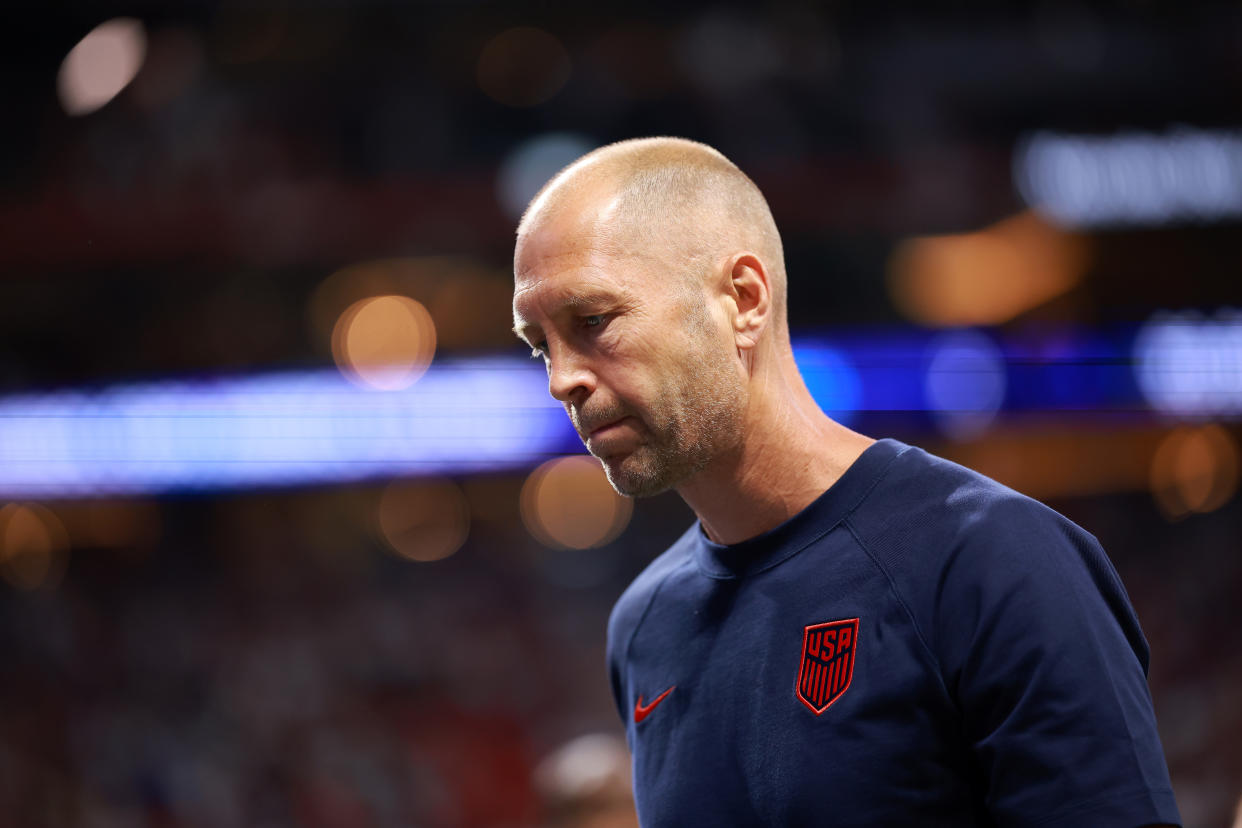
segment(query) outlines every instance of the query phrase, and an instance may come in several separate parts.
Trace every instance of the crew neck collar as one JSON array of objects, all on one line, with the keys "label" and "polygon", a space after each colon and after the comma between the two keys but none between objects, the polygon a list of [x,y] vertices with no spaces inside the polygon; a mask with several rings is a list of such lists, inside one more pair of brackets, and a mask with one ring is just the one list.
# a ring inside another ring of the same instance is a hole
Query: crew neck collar
[{"label": "crew neck collar", "polygon": [[776,527],[752,538],[730,545],[718,544],[707,538],[700,523],[695,524],[694,557],[700,569],[711,578],[736,578],[754,574],[773,567],[796,554],[811,543],[831,530],[859,505],[895,458],[908,449],[907,445],[893,439],[881,439],[869,446],[833,485],[800,512]]}]

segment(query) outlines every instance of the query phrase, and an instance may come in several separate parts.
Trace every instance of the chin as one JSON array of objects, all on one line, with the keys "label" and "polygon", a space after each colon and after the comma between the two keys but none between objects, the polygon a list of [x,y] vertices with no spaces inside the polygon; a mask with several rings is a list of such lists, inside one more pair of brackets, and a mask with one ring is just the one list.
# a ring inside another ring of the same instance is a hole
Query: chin
[{"label": "chin", "polygon": [[670,490],[680,481],[671,472],[670,465],[654,462],[654,458],[643,458],[631,453],[607,459],[600,458],[609,482],[619,494],[632,498],[650,497]]},{"label": "chin", "polygon": [[625,497],[634,499],[655,496],[673,488],[662,481],[627,478],[619,478],[609,473],[608,478],[610,483],[616,492]]}]

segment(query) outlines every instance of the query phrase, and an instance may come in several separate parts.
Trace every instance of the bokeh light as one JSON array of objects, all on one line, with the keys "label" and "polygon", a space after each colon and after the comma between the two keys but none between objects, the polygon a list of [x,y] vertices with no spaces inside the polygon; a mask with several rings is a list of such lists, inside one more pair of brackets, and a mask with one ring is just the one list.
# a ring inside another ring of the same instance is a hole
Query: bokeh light
[{"label": "bokeh light", "polygon": [[338,366],[345,376],[360,385],[380,390],[399,390],[409,387],[425,373],[434,355],[436,343],[435,327],[430,315],[422,304],[406,296],[388,295],[366,298],[352,305],[340,316],[333,333],[333,354]]},{"label": "bokeh light", "polygon": [[1165,516],[1175,519],[1194,513],[1211,512],[1227,503],[1237,491],[1239,480],[1239,447],[1233,436],[1219,425],[1210,424],[1198,427],[1182,427],[1171,432],[1158,447],[1151,461],[1151,491]]},{"label": "bokeh light", "polygon": [[534,780],[547,802],[562,808],[575,805],[593,804],[597,807],[612,800],[625,801],[629,795],[631,777],[629,755],[625,742],[615,734],[589,733],[574,738],[557,749],[539,763],[534,772]]},{"label": "bokeh light", "polygon": [[954,439],[969,439],[977,436],[992,423],[1004,399],[1007,384],[1004,357],[997,345],[982,333],[965,330],[945,334],[934,343],[925,383],[928,407],[933,413],[941,430]]},{"label": "bokeh light", "polygon": [[936,326],[993,325],[1003,323],[1070,290],[1080,281],[1088,262],[1087,242],[1081,237],[1061,230],[1030,211],[1005,220],[980,232],[914,238],[899,244],[889,262],[888,285],[893,302],[906,316],[918,322]]},{"label": "bokeh light", "polygon": [[378,394],[349,380],[336,368],[242,377],[120,385],[98,392],[35,394],[0,397],[0,497],[41,499],[265,486],[442,473],[478,473],[528,465],[579,443],[561,405],[548,396],[544,368],[523,355],[463,359],[433,367],[411,388]]},{"label": "bokeh light", "polygon": [[58,517],[46,507],[31,503],[10,503],[0,509],[0,577],[16,588],[27,591],[41,588],[54,588],[59,582],[66,568],[69,545],[67,532]]},{"label": "bokeh light", "polygon": [[382,295],[418,296],[434,321],[437,349],[509,348],[513,346],[511,301],[512,293],[512,272],[488,266],[472,258],[447,256],[428,256],[381,259],[358,262],[333,272],[314,289],[307,304],[307,320],[314,340],[325,346],[332,341],[334,331],[344,310],[361,300]]},{"label": "bokeh light", "polygon": [[544,545],[556,548],[579,549],[601,546],[615,539],[627,526],[632,513],[632,501],[615,493],[597,460],[586,456],[576,455],[549,460],[534,470],[524,484],[521,494],[521,516],[529,532]]},{"label": "bokeh light", "polygon": [[1242,161],[1242,136],[1234,132],[1201,130],[1182,127],[1163,134],[1124,132],[1110,136],[1086,136],[1039,132],[1020,143],[1014,158],[1014,179],[1026,202],[1067,226],[1128,225],[1157,225],[1171,222],[1217,220],[1242,215],[1242,178],[1235,173]]},{"label": "bokeh light", "polygon": [[1125,425],[1103,424],[1086,427],[1056,419],[1042,419],[1036,422],[994,424],[984,439],[928,447],[933,452],[994,479],[1024,494],[1040,500],[1104,495],[1122,492],[1148,492],[1151,457],[1167,430],[1144,424]]},{"label": "bokeh light", "polygon": [[58,77],[58,92],[62,106],[68,115],[79,116],[96,111],[108,103],[134,79],[142,65],[146,50],[146,34],[142,22],[132,18],[117,18],[101,24],[88,33],[67,55],[61,65]]},{"label": "bokeh light", "polygon": [[479,86],[488,96],[500,103],[515,107],[531,107],[547,101],[563,88],[570,76],[572,67],[568,52],[559,40],[547,31],[535,27],[519,26],[500,33],[486,43],[479,56],[477,74]]},{"label": "bokeh light", "polygon": [[466,497],[458,486],[446,479],[428,479],[417,482],[395,481],[386,487],[381,496],[378,511],[378,524],[384,539],[397,554],[409,560],[427,562],[443,559],[457,552],[465,542],[469,533],[470,515]]},{"label": "bokeh light", "polygon": [[1198,313],[1158,314],[1144,324],[1136,336],[1133,350],[1135,375],[1142,393],[1154,410],[1180,417],[1235,415],[1242,411],[1242,314],[1235,310],[1223,310],[1210,320]]},{"label": "bokeh light", "polygon": [[794,346],[796,360],[808,390],[821,409],[838,422],[848,424],[855,419],[862,401],[862,381],[857,368],[843,350],[820,343],[795,341]]},{"label": "bokeh light", "polygon": [[509,216],[516,220],[521,216],[527,205],[546,181],[567,165],[595,147],[585,136],[564,132],[554,132],[537,136],[520,144],[511,151],[502,163],[497,180],[497,198]]}]

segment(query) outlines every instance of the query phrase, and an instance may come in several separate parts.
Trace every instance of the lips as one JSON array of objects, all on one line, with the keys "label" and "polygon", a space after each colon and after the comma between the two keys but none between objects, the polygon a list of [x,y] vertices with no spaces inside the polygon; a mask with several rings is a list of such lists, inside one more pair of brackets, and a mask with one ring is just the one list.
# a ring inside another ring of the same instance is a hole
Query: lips
[{"label": "lips", "polygon": [[627,418],[622,417],[615,420],[609,421],[594,427],[588,431],[586,439],[592,439],[602,435],[602,433],[618,425]]}]

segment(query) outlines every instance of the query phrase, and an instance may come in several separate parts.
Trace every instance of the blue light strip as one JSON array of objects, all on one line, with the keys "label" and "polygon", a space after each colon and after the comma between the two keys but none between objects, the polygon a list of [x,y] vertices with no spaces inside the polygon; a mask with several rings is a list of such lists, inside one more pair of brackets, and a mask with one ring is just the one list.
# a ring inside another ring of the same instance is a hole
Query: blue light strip
[{"label": "blue light strip", "polygon": [[542,369],[526,360],[492,358],[436,365],[409,390],[398,392],[367,391],[350,383],[335,370],[198,381],[165,382],[113,388],[96,393],[65,392],[7,398],[0,402],[0,496],[48,497],[240,488],[354,480],[379,476],[483,471],[524,466],[579,445],[559,404],[548,397]]},{"label": "blue light strip", "polygon": [[[1002,336],[984,330],[915,330],[842,332],[831,337],[795,338],[794,348],[810,392],[826,411],[839,414],[844,421],[870,414],[907,414],[913,423],[935,423],[935,412],[955,403],[966,411],[984,386],[994,391],[998,379],[1005,390],[998,411],[1149,411],[1149,406],[1136,381],[1131,353],[1135,332],[1131,327],[1106,332],[1066,329]],[[944,354],[959,355],[945,362]]]},{"label": "blue light strip", "polygon": [[[528,467],[552,455],[583,450],[559,404],[550,398],[541,366],[520,356],[437,362],[412,388],[397,392],[365,391],[332,370],[120,386],[95,392],[70,391],[0,398],[0,498],[52,498],[301,485],[420,474],[461,474]],[[910,427],[937,428],[956,438],[971,439],[1007,412],[1097,412],[1156,417],[1237,419],[1242,410],[1242,316],[1226,314],[1215,317],[1156,317],[1145,326],[1107,332],[1057,329],[1003,337],[987,331],[862,330],[795,339],[795,354],[814,399],[842,422],[887,430],[895,415]]]}]

